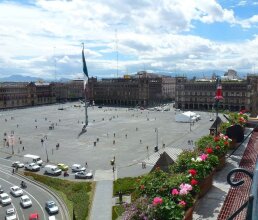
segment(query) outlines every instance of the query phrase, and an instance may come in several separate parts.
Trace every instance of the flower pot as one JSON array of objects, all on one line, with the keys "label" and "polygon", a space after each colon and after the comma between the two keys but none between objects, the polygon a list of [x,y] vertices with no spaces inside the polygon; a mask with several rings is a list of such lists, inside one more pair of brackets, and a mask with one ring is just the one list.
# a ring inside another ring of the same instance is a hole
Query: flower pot
[{"label": "flower pot", "polygon": [[232,138],[232,140],[229,145],[229,149],[232,150],[234,150],[236,148],[237,144],[237,142],[235,138]]},{"label": "flower pot", "polygon": [[183,220],[192,220],[193,216],[194,206],[189,208],[188,208],[185,213],[185,216]]},{"label": "flower pot", "polygon": [[223,169],[226,163],[226,158],[224,154],[223,156],[219,157],[219,163],[215,169],[217,171],[219,171]]},{"label": "flower pot", "polygon": [[206,194],[212,186],[213,180],[214,171],[212,172],[205,178],[199,183],[200,191],[198,197],[199,198],[200,198]]}]

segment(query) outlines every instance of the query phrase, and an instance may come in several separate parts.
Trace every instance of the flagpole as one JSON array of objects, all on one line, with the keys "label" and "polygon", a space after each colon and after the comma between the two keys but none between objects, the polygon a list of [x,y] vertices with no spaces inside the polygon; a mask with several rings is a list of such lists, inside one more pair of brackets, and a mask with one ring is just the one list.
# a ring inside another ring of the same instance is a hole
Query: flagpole
[{"label": "flagpole", "polygon": [[[84,87],[85,103],[85,122],[84,129],[87,127],[88,123],[88,119],[87,106],[88,108],[87,103],[87,84],[88,78],[84,73]],[[85,62],[84,53],[84,43],[82,43],[83,47],[83,59]]]}]

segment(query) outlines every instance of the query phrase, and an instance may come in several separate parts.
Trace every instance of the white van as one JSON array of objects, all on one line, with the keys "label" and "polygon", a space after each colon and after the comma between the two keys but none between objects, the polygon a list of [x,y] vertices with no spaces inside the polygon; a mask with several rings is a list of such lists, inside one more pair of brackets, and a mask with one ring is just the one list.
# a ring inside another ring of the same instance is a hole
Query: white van
[{"label": "white van", "polygon": [[45,174],[55,175],[56,176],[61,175],[62,171],[63,170],[59,169],[56,165],[47,165],[43,168],[45,169]]},{"label": "white van", "polygon": [[43,163],[43,162],[41,158],[40,157],[40,156],[28,154],[24,155],[24,163],[35,163],[39,165],[40,167]]}]

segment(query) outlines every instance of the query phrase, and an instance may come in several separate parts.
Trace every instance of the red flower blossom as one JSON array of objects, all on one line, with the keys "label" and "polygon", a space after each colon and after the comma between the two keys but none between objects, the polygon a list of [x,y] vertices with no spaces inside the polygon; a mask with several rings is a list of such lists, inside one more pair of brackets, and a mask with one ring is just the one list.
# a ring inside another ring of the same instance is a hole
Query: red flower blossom
[{"label": "red flower blossom", "polygon": [[194,179],[191,180],[191,185],[194,186],[198,184],[198,181]]},{"label": "red flower blossom", "polygon": [[220,150],[220,146],[216,146],[216,149],[219,150]]},{"label": "red flower blossom", "polygon": [[141,190],[144,190],[145,188],[144,184],[143,186],[142,184],[140,187]]},{"label": "red flower blossom", "polygon": [[214,141],[217,142],[220,140],[220,137],[216,136],[215,138],[214,136]]},{"label": "red flower blossom", "polygon": [[228,145],[229,143],[230,142],[226,141],[225,140],[224,145]]},{"label": "red flower blossom", "polygon": [[213,149],[211,148],[207,148],[206,151],[207,154],[212,154],[213,153]]},{"label": "red flower blossom", "polygon": [[197,173],[198,172],[194,169],[191,169],[187,172],[193,176],[195,176]]}]

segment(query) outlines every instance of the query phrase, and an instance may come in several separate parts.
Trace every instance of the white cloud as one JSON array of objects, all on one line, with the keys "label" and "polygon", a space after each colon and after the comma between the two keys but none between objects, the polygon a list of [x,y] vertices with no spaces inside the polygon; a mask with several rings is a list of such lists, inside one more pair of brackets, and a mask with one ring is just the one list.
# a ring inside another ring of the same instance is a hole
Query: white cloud
[{"label": "white cloud", "polygon": [[241,43],[219,43],[200,36],[187,35],[188,31],[195,29],[196,22],[201,22],[205,25],[217,22],[222,22],[235,25],[240,25],[246,28],[250,28],[258,22],[258,15],[253,15],[248,19],[242,20],[236,19],[233,10],[224,8],[215,0],[200,0],[196,1],[182,0],[166,0],[154,1],[130,0],[103,0],[87,1],[83,0],[69,1],[54,0],[50,1],[44,0],[38,0],[35,5],[25,5],[6,2],[0,3],[0,36],[1,40],[0,61],[0,74],[12,72],[10,66],[14,67],[14,71],[29,72],[38,76],[45,75],[47,71],[50,76],[54,71],[54,61],[56,60],[58,75],[77,75],[81,70],[81,42],[85,42],[85,55],[90,73],[110,76],[116,71],[115,30],[117,28],[119,60],[119,70],[123,72],[143,69],[143,64],[154,70],[163,69],[169,71],[181,68],[183,70],[193,70],[215,68],[224,68],[227,62],[231,66],[242,60],[246,63],[257,63],[257,57],[255,47],[257,51],[257,37]]}]

